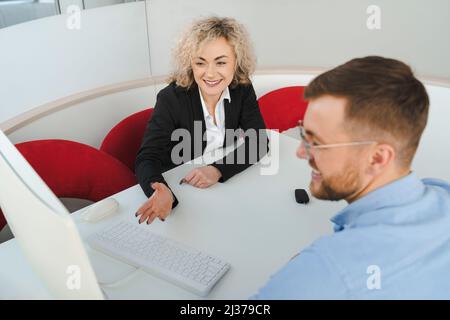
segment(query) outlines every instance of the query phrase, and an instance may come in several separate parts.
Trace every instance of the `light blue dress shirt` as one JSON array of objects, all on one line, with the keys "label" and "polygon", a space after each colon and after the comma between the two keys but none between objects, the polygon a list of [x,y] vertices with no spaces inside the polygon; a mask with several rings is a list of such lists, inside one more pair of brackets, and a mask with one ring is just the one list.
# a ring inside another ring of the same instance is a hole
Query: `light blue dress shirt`
[{"label": "light blue dress shirt", "polygon": [[411,174],[373,191],[349,205],[331,219],[335,226],[335,233],[329,236],[322,237],[287,263],[280,271],[273,275],[267,284],[252,298],[257,299],[450,299],[450,185],[444,181],[432,179],[419,180],[415,174]]}]

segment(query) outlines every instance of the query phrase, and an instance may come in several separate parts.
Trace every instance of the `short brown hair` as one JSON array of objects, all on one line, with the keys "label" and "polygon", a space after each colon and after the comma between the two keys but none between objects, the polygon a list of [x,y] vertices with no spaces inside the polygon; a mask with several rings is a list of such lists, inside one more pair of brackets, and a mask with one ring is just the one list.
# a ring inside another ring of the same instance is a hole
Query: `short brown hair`
[{"label": "short brown hair", "polygon": [[370,56],[362,58],[357,58],[324,73],[315,78],[305,89],[304,98],[308,101],[326,95],[347,98],[347,103],[345,111],[345,118],[346,126],[352,130],[359,131],[350,133],[358,136],[358,132],[370,132],[370,137],[363,138],[376,139],[381,142],[392,143],[397,153],[397,158],[401,166],[410,166],[427,122],[429,105],[429,99],[425,87],[414,75],[410,67],[404,63],[397,60],[374,56]]},{"label": "short brown hair", "polygon": [[175,81],[178,86],[189,88],[194,82],[194,78],[191,63],[193,56],[203,44],[222,37],[226,39],[233,48],[236,56],[236,67],[234,77],[231,84],[231,88],[239,84],[250,84],[250,75],[254,72],[256,64],[256,59],[249,35],[245,27],[233,18],[222,18],[213,16],[194,21],[189,28],[186,29],[173,52],[174,69],[168,80],[170,82]]}]

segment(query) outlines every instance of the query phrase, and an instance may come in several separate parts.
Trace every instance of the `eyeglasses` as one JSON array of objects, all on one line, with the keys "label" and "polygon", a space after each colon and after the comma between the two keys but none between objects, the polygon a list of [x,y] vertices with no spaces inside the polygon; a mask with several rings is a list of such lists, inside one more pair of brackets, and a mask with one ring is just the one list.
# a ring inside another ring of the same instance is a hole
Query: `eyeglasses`
[{"label": "eyeglasses", "polygon": [[313,145],[306,140],[306,134],[304,128],[302,124],[299,124],[300,135],[301,139],[306,151],[307,158],[308,160],[312,158],[313,156],[313,151],[317,149],[323,149],[340,147],[351,146],[365,145],[369,144],[378,143],[375,141],[361,141],[353,142],[341,143],[331,144]]}]

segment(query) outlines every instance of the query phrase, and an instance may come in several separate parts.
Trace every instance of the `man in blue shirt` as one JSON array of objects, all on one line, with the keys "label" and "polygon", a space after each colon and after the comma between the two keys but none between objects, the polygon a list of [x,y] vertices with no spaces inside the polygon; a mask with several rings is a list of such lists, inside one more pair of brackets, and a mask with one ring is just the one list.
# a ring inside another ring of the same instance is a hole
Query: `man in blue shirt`
[{"label": "man in blue shirt", "polygon": [[352,60],[319,76],[311,82],[305,90],[305,97],[310,103],[300,127],[302,142],[297,151],[297,157],[307,159],[312,169],[310,192],[317,198],[327,200],[345,200],[350,204],[333,218],[335,233],[320,239],[289,261],[286,266],[276,273],[254,298],[261,299],[450,299],[450,185],[443,181],[428,179],[421,180],[409,169],[427,121],[429,101],[424,85],[415,78],[410,68],[400,61],[378,57],[367,57]]}]

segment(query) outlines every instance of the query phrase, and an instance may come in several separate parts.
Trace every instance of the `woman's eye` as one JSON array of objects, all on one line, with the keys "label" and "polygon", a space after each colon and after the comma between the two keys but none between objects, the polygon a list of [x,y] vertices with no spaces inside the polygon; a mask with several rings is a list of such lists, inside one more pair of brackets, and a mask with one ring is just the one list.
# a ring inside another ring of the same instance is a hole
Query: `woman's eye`
[{"label": "woman's eye", "polygon": [[195,62],[196,66],[202,66],[205,64],[201,62],[196,62],[196,64]]},{"label": "woman's eye", "polygon": [[216,64],[220,65],[224,65],[227,63],[225,62],[219,62]]}]

